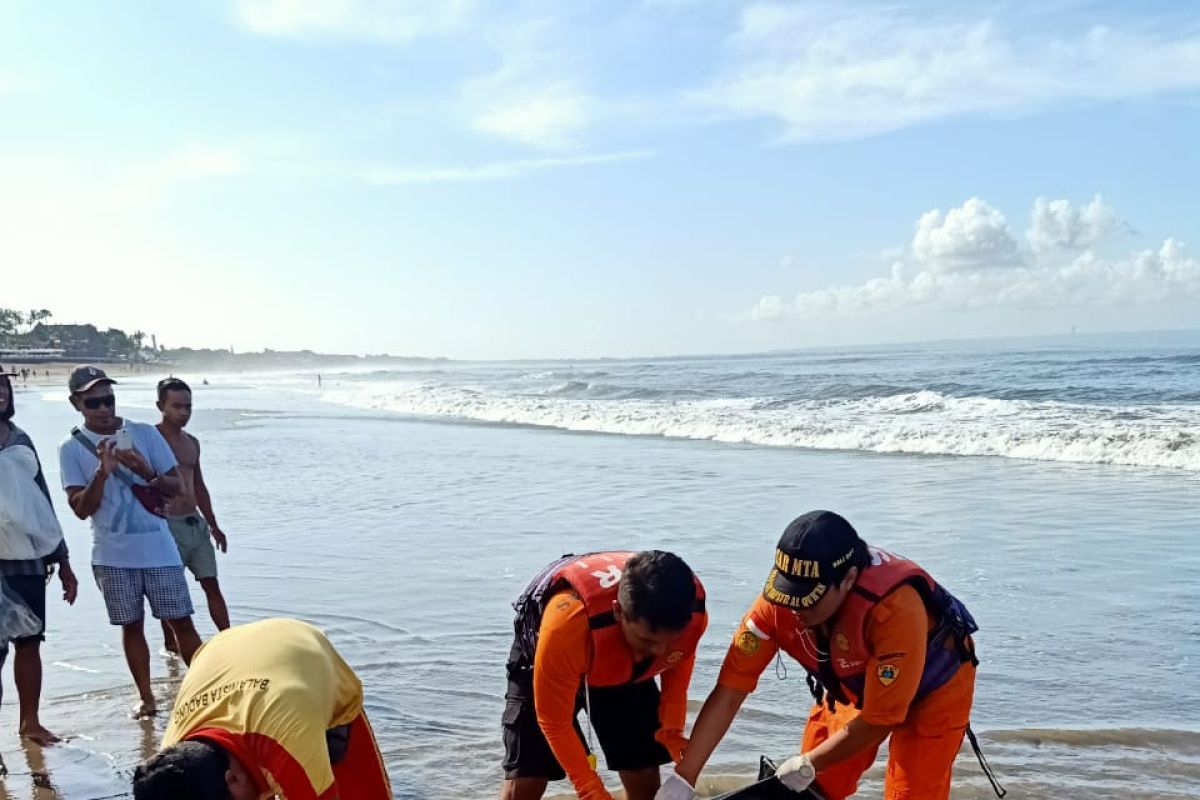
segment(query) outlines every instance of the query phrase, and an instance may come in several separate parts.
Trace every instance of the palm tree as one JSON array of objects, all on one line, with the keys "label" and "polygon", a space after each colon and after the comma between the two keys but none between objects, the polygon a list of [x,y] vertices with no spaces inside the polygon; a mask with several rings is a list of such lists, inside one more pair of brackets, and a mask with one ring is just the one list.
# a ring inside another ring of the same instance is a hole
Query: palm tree
[{"label": "palm tree", "polygon": [[26,333],[30,332],[40,322],[48,319],[52,316],[52,312],[47,309],[31,309],[23,318],[24,322],[28,327]]}]

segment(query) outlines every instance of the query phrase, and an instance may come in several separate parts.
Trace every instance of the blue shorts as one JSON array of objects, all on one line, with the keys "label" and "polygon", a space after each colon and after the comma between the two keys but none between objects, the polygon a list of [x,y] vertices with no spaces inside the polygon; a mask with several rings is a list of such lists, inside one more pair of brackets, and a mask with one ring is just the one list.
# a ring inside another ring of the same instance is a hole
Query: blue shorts
[{"label": "blue shorts", "polygon": [[40,629],[37,633],[27,637],[18,637],[15,641],[33,640],[44,641],[45,622],[46,616],[46,578],[42,575],[13,575],[0,578],[0,584],[13,602],[19,602],[26,606],[37,618],[40,624]]},{"label": "blue shorts", "polygon": [[148,600],[154,618],[162,620],[175,620],[191,616],[194,610],[182,566],[143,568],[124,568],[99,565],[92,565],[95,579],[104,599],[110,623],[114,625],[127,625],[144,619],[144,598]]}]

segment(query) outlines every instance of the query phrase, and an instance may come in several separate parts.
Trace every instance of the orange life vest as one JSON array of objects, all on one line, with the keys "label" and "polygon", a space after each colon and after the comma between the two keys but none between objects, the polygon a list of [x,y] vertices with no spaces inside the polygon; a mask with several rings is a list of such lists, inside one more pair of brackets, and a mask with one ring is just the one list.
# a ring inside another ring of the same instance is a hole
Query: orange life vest
[{"label": "orange life vest", "polygon": [[666,652],[651,661],[635,662],[613,611],[613,607],[618,595],[618,585],[626,563],[636,553],[629,551],[614,551],[588,554],[559,561],[544,580],[539,599],[543,598],[541,606],[555,593],[568,588],[580,597],[585,607],[592,635],[593,657],[586,676],[587,684],[598,687],[613,686],[651,679],[682,661],[694,653],[706,625],[705,592],[702,584],[694,575],[696,594],[691,620]]}]

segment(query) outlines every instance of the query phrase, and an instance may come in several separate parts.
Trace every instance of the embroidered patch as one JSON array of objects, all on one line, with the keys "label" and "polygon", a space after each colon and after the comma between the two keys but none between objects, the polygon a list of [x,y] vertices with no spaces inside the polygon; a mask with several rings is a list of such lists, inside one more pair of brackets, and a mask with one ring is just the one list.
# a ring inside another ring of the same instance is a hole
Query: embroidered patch
[{"label": "embroidered patch", "polygon": [[665,659],[668,664],[676,664],[683,658],[684,652],[680,650],[675,650],[668,653]]},{"label": "embroidered patch", "polygon": [[897,679],[900,670],[897,666],[890,664],[881,664],[877,669],[877,676],[881,684],[885,686],[889,686]]},{"label": "embroidered patch", "polygon": [[566,598],[562,598],[556,605],[556,609],[559,611],[565,611],[570,605],[570,600]]},{"label": "embroidered patch", "polygon": [[760,639],[751,632],[747,631],[743,631],[736,637],[736,647],[739,652],[746,656],[752,656],[757,652],[760,646]]},{"label": "embroidered patch", "polygon": [[842,651],[847,653],[850,649],[850,643],[848,637],[842,632],[840,631],[835,634],[835,640],[836,646]]}]

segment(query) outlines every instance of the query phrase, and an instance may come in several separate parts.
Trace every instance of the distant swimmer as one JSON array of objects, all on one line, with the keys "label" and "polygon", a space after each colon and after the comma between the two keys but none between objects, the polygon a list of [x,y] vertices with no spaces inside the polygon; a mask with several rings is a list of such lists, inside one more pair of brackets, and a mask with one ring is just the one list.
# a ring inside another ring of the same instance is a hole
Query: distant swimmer
[{"label": "distant swimmer", "polygon": [[298,620],[275,618],[234,627],[213,637],[198,651],[180,687],[161,750],[135,769],[133,780],[134,800],[258,800],[263,797],[297,800],[336,798],[343,800],[392,800],[388,776],[363,705],[362,683],[319,629]]},{"label": "distant swimmer", "polygon": [[816,702],[809,715],[799,753],[781,764],[775,776],[798,794],[812,786],[827,800],[840,800],[856,793],[860,776],[873,764],[878,747],[890,736],[888,767],[884,779],[884,798],[948,799],[951,769],[968,728],[977,661],[971,636],[978,628],[966,607],[913,562],[867,545],[844,518],[828,511],[813,511],[792,521],[777,544],[774,566],[761,593],[735,633],[717,680],[695,723],[681,764],[656,795],[656,800],[692,800],[697,777],[766,667],[781,649],[804,666]]},{"label": "distant swimmer", "polygon": [[[517,601],[516,635],[507,666],[508,684],[503,721],[505,779],[500,800],[540,800],[550,780],[569,778],[580,800],[612,800],[596,770],[591,744],[593,726],[609,768],[618,772],[628,800],[652,800],[660,782],[658,766],[682,758],[688,692],[698,642],[707,626],[704,589],[685,562],[672,553],[654,550],[636,553],[620,551],[565,557],[543,569]],[[585,742],[575,718],[581,709],[587,711],[589,734]]]}]

